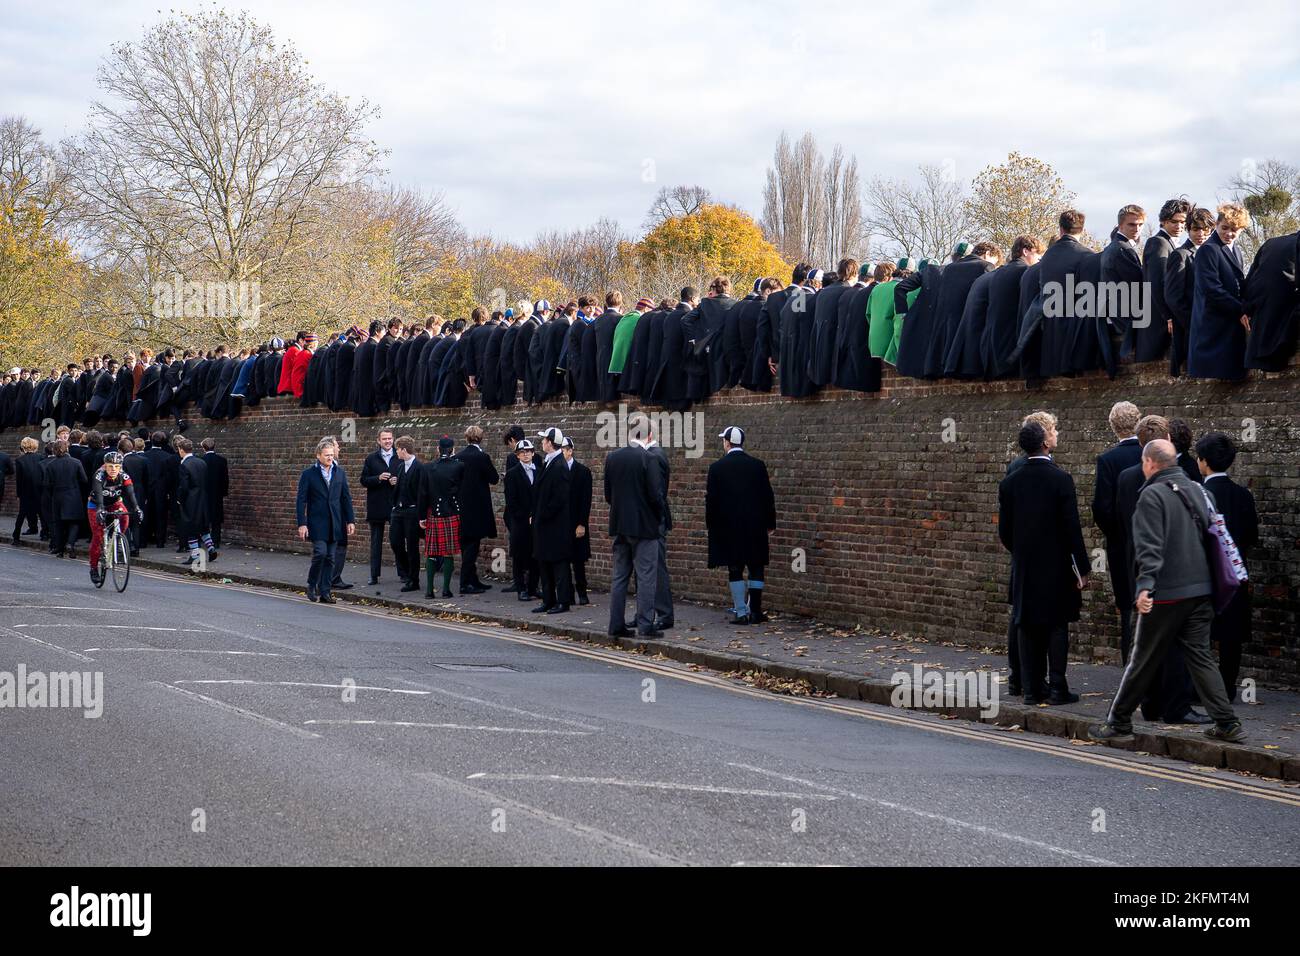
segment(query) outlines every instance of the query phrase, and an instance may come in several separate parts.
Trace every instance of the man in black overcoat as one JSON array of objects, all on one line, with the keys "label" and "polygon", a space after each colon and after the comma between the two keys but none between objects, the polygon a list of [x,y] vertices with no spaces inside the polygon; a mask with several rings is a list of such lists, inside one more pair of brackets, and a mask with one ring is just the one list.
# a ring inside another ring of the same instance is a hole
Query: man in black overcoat
[{"label": "man in black overcoat", "polygon": [[[765,464],[744,451],[745,433],[740,427],[730,426],[719,435],[723,442],[724,455],[709,467],[706,484],[705,517],[708,534],[708,566],[728,568],[734,624],[759,624],[766,620],[762,605],[766,566],[769,561],[769,534],[777,526],[774,495]],[[747,587],[745,578],[746,569],[749,576]]]}]

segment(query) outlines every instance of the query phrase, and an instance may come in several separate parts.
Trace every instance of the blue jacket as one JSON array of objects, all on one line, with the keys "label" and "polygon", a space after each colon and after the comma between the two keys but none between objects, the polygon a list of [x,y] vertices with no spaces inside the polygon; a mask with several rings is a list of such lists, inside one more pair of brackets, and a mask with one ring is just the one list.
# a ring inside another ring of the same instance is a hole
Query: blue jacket
[{"label": "blue jacket", "polygon": [[1194,259],[1194,287],[1187,370],[1188,377],[1233,380],[1243,379],[1246,374],[1244,362],[1247,335],[1239,320],[1244,312],[1243,289],[1244,274],[1236,259],[1224,245],[1216,230],[1198,250]]},{"label": "blue jacket", "polygon": [[297,526],[308,526],[308,539],[314,541],[342,541],[346,533],[346,525],[355,523],[352,500],[346,476],[340,465],[336,462],[327,488],[320,466],[315,462],[301,473],[298,486],[296,506]]},{"label": "blue jacket", "polygon": [[247,394],[247,390],[258,355],[255,354],[250,356],[242,363],[233,388],[231,392],[233,396],[243,397]]}]

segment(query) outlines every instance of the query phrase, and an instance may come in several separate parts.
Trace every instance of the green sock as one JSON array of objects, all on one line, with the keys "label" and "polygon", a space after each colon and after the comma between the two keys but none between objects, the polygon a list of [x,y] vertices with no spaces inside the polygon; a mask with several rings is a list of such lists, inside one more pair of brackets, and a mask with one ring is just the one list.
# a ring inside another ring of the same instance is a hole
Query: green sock
[{"label": "green sock", "polygon": [[433,587],[436,567],[436,559],[432,558],[426,558],[426,584],[425,597],[434,597]]},{"label": "green sock", "polygon": [[443,564],[442,568],[443,580],[443,588],[444,592],[450,590],[450,584],[454,568],[454,559],[449,556],[442,558]]}]

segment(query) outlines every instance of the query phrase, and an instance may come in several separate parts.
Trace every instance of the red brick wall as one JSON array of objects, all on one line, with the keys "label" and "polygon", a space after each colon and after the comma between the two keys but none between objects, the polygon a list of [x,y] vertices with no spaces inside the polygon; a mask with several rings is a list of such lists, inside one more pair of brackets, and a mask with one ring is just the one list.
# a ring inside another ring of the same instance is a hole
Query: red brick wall
[{"label": "red brick wall", "polygon": [[[1021,383],[925,383],[886,375],[884,392],[870,396],[833,390],[804,401],[733,390],[698,407],[705,454],[689,459],[681,448],[670,449],[675,529],[668,540],[675,593],[721,603],[727,596],[724,570],[707,570],[702,495],[706,468],[721,452],[716,435],[728,424],[745,428],[749,451],[767,462],[776,491],[780,524],[773,540],[767,604],[831,622],[920,633],[930,640],[997,646],[1005,642],[1008,559],[996,535],[997,490],[1023,414],[1044,407],[1061,418],[1058,462],[1075,477],[1087,545],[1102,548],[1090,514],[1095,456],[1113,441],[1105,419],[1112,402],[1128,398],[1146,412],[1186,417],[1196,434],[1217,428],[1239,437],[1252,428],[1254,441],[1243,441],[1234,475],[1250,485],[1260,509],[1262,544],[1249,562],[1256,595],[1255,633],[1242,661],[1247,673],[1286,686],[1300,686],[1297,581],[1300,576],[1299,366],[1236,385],[1170,380],[1159,365],[1124,368],[1115,383],[1098,376],[1056,381],[1032,393]],[[293,506],[296,479],[321,435],[342,433],[343,419],[321,410],[304,410],[284,398],[264,403],[233,422],[195,421],[190,438],[214,437],[230,460],[232,488],[225,535],[230,539],[278,549],[295,549]],[[460,440],[466,426],[477,423],[486,431],[485,447],[500,468],[503,429],[517,422],[530,434],[555,424],[571,435],[595,474],[592,586],[605,586],[609,565],[600,470],[606,449],[596,448],[599,406],[551,404],[535,408],[435,410],[355,421],[357,442],[343,445],[342,461],[358,499],[365,498],[356,476],[380,423],[413,435],[427,452],[445,432]],[[1098,575],[1071,641],[1076,651],[1117,661],[1118,632],[1104,575]],[[791,571],[796,548],[807,555],[804,573]],[[7,450],[17,442],[13,434],[0,438]]]}]

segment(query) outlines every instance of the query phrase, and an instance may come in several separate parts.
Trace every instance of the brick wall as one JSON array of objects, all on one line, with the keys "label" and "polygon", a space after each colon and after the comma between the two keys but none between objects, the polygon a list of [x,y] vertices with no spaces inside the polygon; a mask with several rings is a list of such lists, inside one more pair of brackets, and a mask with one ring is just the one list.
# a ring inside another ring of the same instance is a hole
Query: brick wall
[{"label": "brick wall", "polygon": [[[1170,380],[1159,365],[1127,366],[1113,383],[1098,375],[1057,381],[1030,393],[1022,383],[929,383],[887,376],[878,396],[831,391],[803,401],[733,390],[694,409],[704,455],[689,458],[684,448],[671,448],[674,529],[668,544],[676,594],[722,602],[727,596],[724,570],[707,570],[702,498],[706,469],[721,451],[716,434],[731,423],[745,428],[751,453],[767,461],[778,499],[779,527],[774,536],[767,605],[835,622],[919,633],[933,641],[999,646],[1005,642],[1008,558],[996,535],[997,486],[1012,452],[1021,416],[1042,407],[1059,415],[1061,438],[1056,460],[1075,477],[1088,547],[1103,546],[1089,516],[1095,456],[1113,441],[1105,419],[1112,402],[1129,398],[1145,412],[1186,417],[1197,435],[1216,428],[1245,439],[1233,474],[1250,485],[1260,509],[1262,544],[1249,562],[1256,595],[1255,633],[1243,659],[1244,672],[1277,685],[1300,686],[1297,580],[1300,570],[1299,365],[1235,385]],[[293,498],[297,478],[320,435],[344,432],[344,419],[282,398],[266,402],[232,422],[196,421],[188,435],[197,440],[211,435],[230,459],[232,488],[225,535],[231,540],[280,549],[300,549],[294,535]],[[358,471],[379,424],[388,424],[431,450],[444,432],[459,438],[470,423],[486,429],[485,447],[500,467],[502,431],[516,421],[530,434],[555,424],[571,435],[595,474],[593,587],[607,584],[609,566],[597,431],[609,425],[598,406],[553,404],[492,412],[471,408],[355,420],[356,442],[343,445],[342,461],[359,499]],[[1117,661],[1118,631],[1104,575],[1097,575],[1071,642],[1077,653]],[[791,570],[797,548],[807,559],[803,573]],[[364,543],[354,542],[351,557],[364,560]],[[17,435],[0,438],[12,454]]]}]

